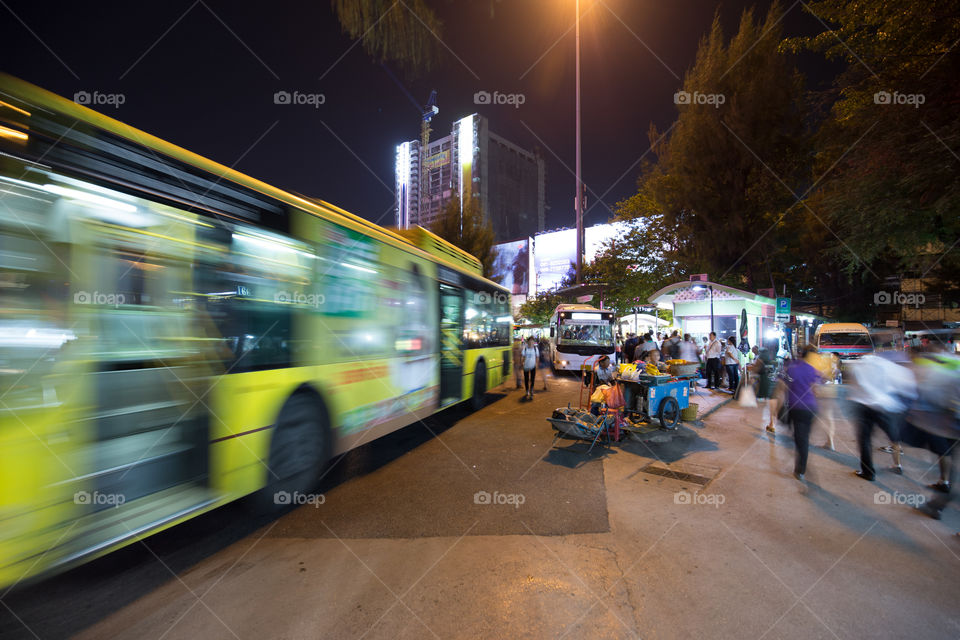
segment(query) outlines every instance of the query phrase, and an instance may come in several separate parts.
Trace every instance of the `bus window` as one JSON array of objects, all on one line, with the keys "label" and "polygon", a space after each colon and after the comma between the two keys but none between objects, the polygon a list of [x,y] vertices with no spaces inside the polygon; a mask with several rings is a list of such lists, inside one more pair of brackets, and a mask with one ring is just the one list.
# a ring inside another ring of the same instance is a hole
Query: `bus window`
[{"label": "bus window", "polygon": [[488,291],[466,290],[466,299],[465,320],[463,334],[463,340],[465,348],[474,348],[498,346],[510,346],[510,331],[512,320],[510,313],[508,297],[504,293],[497,291]]}]

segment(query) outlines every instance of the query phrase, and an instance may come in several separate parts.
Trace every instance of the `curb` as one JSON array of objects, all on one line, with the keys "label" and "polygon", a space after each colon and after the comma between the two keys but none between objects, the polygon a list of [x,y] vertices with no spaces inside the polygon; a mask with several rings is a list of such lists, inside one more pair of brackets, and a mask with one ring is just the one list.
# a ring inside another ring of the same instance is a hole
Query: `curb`
[{"label": "curb", "polygon": [[734,401],[734,399],[731,395],[731,397],[724,400],[711,408],[704,414],[698,417],[697,423],[702,424],[705,419],[715,412],[721,408]]}]

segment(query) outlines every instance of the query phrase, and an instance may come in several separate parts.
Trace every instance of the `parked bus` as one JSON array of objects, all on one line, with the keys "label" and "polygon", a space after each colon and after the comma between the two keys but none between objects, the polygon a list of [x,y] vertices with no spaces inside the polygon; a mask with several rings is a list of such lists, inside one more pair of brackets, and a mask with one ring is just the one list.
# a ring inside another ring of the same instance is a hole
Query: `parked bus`
[{"label": "parked bus", "polygon": [[615,355],[614,329],[615,315],[612,310],[599,310],[591,306],[582,304],[559,304],[555,310],[550,320],[550,336],[553,368],[557,370],[579,371],[584,364],[594,364],[601,355],[607,355],[614,359]]},{"label": "parked bus", "polygon": [[510,292],[482,277],[480,261],[426,231],[413,230],[408,239],[327,203],[292,195],[9,76],[0,76],[0,573],[2,587],[96,557],[256,491],[268,503],[294,503],[312,489],[328,459],[464,400],[480,405],[487,389],[500,384],[510,367]]},{"label": "parked bus", "polygon": [[820,353],[837,353],[841,359],[857,358],[873,352],[873,348],[869,330],[863,325],[858,323],[826,323],[818,326],[814,335],[813,344]]}]

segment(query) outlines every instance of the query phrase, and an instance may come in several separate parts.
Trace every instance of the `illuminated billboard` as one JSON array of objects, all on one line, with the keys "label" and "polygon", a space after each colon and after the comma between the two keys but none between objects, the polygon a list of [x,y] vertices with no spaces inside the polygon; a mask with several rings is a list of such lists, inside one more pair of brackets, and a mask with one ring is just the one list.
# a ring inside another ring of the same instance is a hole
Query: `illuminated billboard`
[{"label": "illuminated billboard", "polygon": [[490,279],[510,290],[512,294],[530,294],[530,247],[533,241],[529,238],[521,240],[494,245],[493,267]]},{"label": "illuminated billboard", "polygon": [[585,228],[584,232],[585,238],[585,264],[589,264],[593,262],[599,253],[603,251],[607,242],[616,237],[622,238],[627,233],[628,227],[624,222],[616,222],[615,223],[603,224],[593,226]]},{"label": "illuminated billboard", "polygon": [[576,229],[568,229],[538,234],[534,240],[534,260],[536,276],[535,287],[536,292],[546,291],[557,288],[565,279],[574,280],[576,269]]}]

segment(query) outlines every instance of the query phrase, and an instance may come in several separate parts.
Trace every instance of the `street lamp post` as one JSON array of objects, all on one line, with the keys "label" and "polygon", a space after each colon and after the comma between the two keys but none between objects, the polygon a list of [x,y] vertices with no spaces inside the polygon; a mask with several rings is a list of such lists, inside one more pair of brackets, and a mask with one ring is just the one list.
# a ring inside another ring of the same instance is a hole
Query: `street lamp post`
[{"label": "street lamp post", "polygon": [[715,332],[714,325],[714,313],[713,292],[712,285],[708,285],[709,294],[710,298],[710,329],[711,333]]},{"label": "street lamp post", "polygon": [[580,0],[576,0],[575,4],[576,14],[575,32],[576,50],[576,90],[576,156],[575,160],[576,178],[576,191],[575,200],[577,235],[577,248],[576,281],[577,285],[582,284],[583,248],[582,191],[581,168],[581,95],[580,64],[580,13],[579,8]]}]

